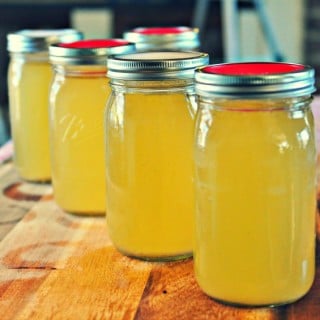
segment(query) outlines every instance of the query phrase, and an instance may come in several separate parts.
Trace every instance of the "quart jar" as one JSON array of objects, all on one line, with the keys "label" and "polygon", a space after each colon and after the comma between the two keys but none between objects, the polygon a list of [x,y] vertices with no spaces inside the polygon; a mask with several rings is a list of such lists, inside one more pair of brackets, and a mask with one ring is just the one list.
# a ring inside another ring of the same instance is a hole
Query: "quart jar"
[{"label": "quart jar", "polygon": [[200,29],[183,26],[174,26],[170,27],[141,27],[135,28],[124,33],[123,36],[126,40],[136,43],[137,50],[142,52],[143,51],[152,51],[167,50],[172,51],[195,50],[199,49],[200,45],[199,30]]},{"label": "quart jar", "polygon": [[311,95],[314,90],[314,70],[308,66],[286,63],[236,63],[207,66],[196,71],[196,89],[199,107],[196,119],[195,138],[196,235],[194,256],[196,278],[201,288],[210,296],[226,303],[250,306],[269,306],[290,303],[302,297],[310,288],[313,282],[315,270],[315,224],[316,202],[316,157],[313,115],[310,108]]},{"label": "quart jar", "polygon": [[136,46],[121,39],[92,39],[90,40],[82,40],[70,43],[63,43],[51,45],[49,49],[50,57],[55,73],[50,92],[50,136],[51,148],[52,180],[55,202],[67,212],[78,214],[105,214],[106,183],[105,178],[105,151],[103,123],[105,105],[110,92],[106,75],[107,70],[106,65],[108,54],[133,52]]},{"label": "quart jar", "polygon": [[208,54],[194,52],[150,52],[112,57],[108,59],[108,71],[112,92],[107,105],[106,122],[107,223],[110,236],[116,248],[123,254],[141,259],[162,261],[182,259],[192,255],[194,207],[193,172],[193,130],[196,107],[193,76],[195,68],[208,63]]},{"label": "quart jar", "polygon": [[9,106],[11,130],[14,147],[14,164],[21,178],[29,181],[38,182],[50,181],[51,177],[49,149],[48,106],[48,99],[49,87],[52,80],[52,71],[48,59],[48,47],[50,43],[62,41],[73,41],[82,38],[82,33],[72,29],[54,29],[52,30],[23,30],[8,34],[7,39],[7,48],[10,54],[10,61],[8,71]]}]

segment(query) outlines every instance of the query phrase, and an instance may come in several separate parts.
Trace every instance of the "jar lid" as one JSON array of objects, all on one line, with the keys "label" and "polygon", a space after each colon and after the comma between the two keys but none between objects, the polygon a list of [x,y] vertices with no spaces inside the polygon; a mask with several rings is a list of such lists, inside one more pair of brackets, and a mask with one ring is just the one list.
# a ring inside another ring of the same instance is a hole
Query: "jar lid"
[{"label": "jar lid", "polygon": [[49,48],[50,61],[56,64],[73,65],[77,65],[106,64],[106,60],[109,55],[122,54],[128,53],[135,52],[135,44],[134,44],[122,39],[88,39],[86,40],[81,40],[69,43],[60,43],[51,45]]},{"label": "jar lid", "polygon": [[78,40],[83,38],[83,34],[77,30],[71,29],[38,29],[36,30],[27,29],[7,34],[7,49],[9,52],[20,53],[32,53],[39,52],[48,51],[48,46],[53,43],[60,42],[66,42]]},{"label": "jar lid", "polygon": [[194,50],[200,46],[199,33],[199,29],[182,26],[178,26],[176,27],[141,27],[130,30],[124,33],[124,38],[128,41],[136,43],[137,48],[139,51],[180,50]]},{"label": "jar lid", "polygon": [[178,78],[180,79],[193,78],[195,68],[202,66],[207,65],[209,61],[209,57],[206,53],[187,51],[160,51],[158,52],[148,52],[114,56],[109,58],[107,62],[108,68],[108,75],[110,78],[122,80],[148,80],[171,79]]},{"label": "jar lid", "polygon": [[230,63],[211,65],[197,69],[195,74],[196,88],[197,95],[224,98],[266,98],[289,97],[294,97],[312,94],[315,90],[314,69],[309,66],[299,64],[275,62],[245,62],[241,63]]}]

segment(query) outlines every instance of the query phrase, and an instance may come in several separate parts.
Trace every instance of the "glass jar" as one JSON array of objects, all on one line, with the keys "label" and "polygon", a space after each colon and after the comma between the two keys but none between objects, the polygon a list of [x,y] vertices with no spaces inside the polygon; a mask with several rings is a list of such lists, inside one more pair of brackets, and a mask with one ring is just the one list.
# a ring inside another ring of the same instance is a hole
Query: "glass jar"
[{"label": "glass jar", "polygon": [[14,164],[21,178],[29,181],[38,182],[49,181],[51,177],[49,149],[48,106],[48,94],[49,88],[52,78],[52,71],[48,59],[48,47],[50,43],[61,41],[73,41],[82,38],[82,34],[76,30],[70,29],[59,29],[55,30],[23,30],[8,34],[7,39],[7,48],[10,53],[10,61],[8,71],[9,106],[11,130],[14,147]]},{"label": "glass jar", "polygon": [[106,116],[107,222],[110,236],[116,248],[126,255],[148,260],[175,260],[188,257],[192,255],[194,205],[192,140],[194,119],[196,108],[193,77],[195,67],[205,65],[208,61],[208,54],[192,52],[149,52],[108,58],[108,72],[112,89],[112,94],[108,102]]},{"label": "glass jar", "polygon": [[200,48],[199,30],[196,28],[187,27],[183,26],[173,27],[143,27],[135,28],[131,30],[124,33],[123,37],[127,40],[136,43],[137,51],[152,51],[167,50],[171,51],[184,50],[196,50]]},{"label": "glass jar", "polygon": [[52,180],[55,202],[67,212],[78,214],[105,214],[105,199],[106,195],[105,178],[105,163],[103,129],[104,111],[107,99],[110,92],[106,75],[107,70],[106,66],[107,56],[111,54],[134,52],[135,45],[120,39],[98,39],[94,40],[82,40],[66,44],[62,43],[49,46],[50,60],[53,65],[55,74],[50,93],[50,136],[51,148]]},{"label": "glass jar", "polygon": [[196,233],[194,258],[196,278],[200,286],[209,296],[227,303],[251,306],[266,306],[290,303],[302,297],[310,288],[314,279],[315,265],[316,160],[313,114],[310,109],[311,95],[314,90],[314,69],[298,64],[267,63],[234,63],[208,66],[197,70],[195,78],[199,110],[196,118],[195,139]]}]

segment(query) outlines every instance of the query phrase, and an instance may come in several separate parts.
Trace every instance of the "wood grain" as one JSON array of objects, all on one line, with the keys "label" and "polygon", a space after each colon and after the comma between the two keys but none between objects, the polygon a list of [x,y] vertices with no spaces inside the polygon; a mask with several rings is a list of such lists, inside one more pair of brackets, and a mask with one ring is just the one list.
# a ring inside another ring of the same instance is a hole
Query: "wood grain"
[{"label": "wood grain", "polygon": [[146,263],[133,261],[130,259],[122,256],[111,246],[95,250],[80,257],[72,260],[73,267],[51,272],[35,293],[29,303],[19,315],[21,319],[121,319],[128,320],[133,318],[149,275],[151,266]]},{"label": "wood grain", "polygon": [[[224,305],[208,297],[201,291],[194,278],[192,259],[173,263],[154,263],[135,260],[124,256],[115,250],[108,235],[104,217],[82,217],[66,214],[53,201],[51,185],[36,185],[20,181],[11,163],[0,165],[0,243],[0,320],[81,319],[142,320],[205,320],[313,320],[320,319],[320,247],[317,241],[317,269],[315,281],[309,293],[299,301],[290,305],[276,308],[238,308]],[[320,218],[317,212],[317,235],[320,240]],[[318,196],[320,200],[320,183]]]},{"label": "wood grain", "polygon": [[193,273],[193,263],[192,259],[174,263],[156,263],[144,262],[125,257],[115,250],[109,238],[104,217],[82,217],[66,214],[50,199],[36,203],[16,226],[0,243],[0,301],[1,319],[116,319],[152,320],[157,319],[183,319],[269,320],[316,319],[320,312],[319,296],[320,288],[320,275],[318,269],[315,283],[309,294],[302,300],[286,307],[249,309],[226,306],[206,296],[197,285]]},{"label": "wood grain", "polygon": [[34,184],[21,181],[11,162],[0,165],[0,240],[4,238],[9,231],[14,227],[35,204],[37,202],[52,197],[52,187],[48,184]]},{"label": "wood grain", "polygon": [[231,319],[276,319],[276,313],[269,309],[257,309],[257,310],[241,308],[236,308],[223,305],[206,296],[200,289],[195,280],[193,273],[193,262],[190,258],[188,261],[158,265],[154,267],[151,273],[138,310],[136,315],[135,320],[172,319]]}]

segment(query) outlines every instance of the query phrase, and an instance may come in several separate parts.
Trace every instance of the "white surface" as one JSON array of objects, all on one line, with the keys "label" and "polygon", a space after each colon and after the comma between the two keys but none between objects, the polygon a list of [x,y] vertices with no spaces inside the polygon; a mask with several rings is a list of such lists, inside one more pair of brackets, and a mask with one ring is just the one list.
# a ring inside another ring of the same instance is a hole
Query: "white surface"
[{"label": "white surface", "polygon": [[[304,63],[303,50],[304,22],[304,0],[265,0],[266,10],[274,31],[282,54],[286,61]],[[247,60],[267,60],[271,58],[259,23],[257,14],[252,10],[243,10],[240,19],[241,57]]]},{"label": "white surface", "polygon": [[113,14],[111,10],[105,8],[91,9],[86,9],[81,8],[72,10],[71,15],[71,23],[72,27],[83,32],[86,39],[90,39],[111,38],[113,35]]}]

